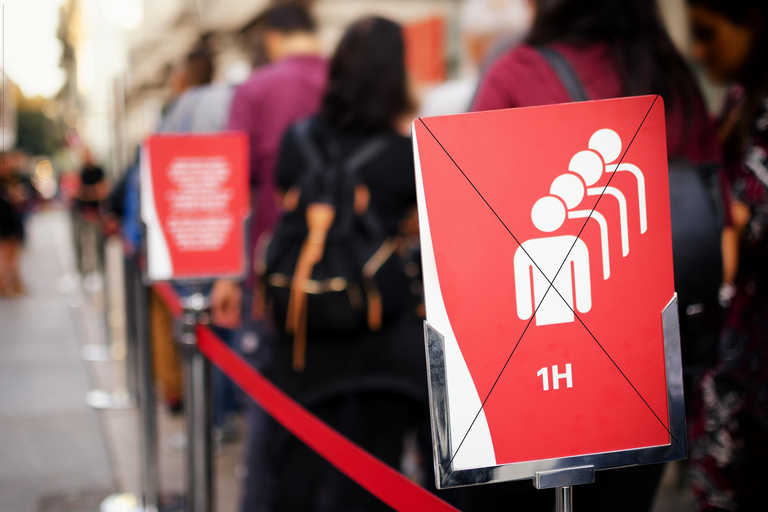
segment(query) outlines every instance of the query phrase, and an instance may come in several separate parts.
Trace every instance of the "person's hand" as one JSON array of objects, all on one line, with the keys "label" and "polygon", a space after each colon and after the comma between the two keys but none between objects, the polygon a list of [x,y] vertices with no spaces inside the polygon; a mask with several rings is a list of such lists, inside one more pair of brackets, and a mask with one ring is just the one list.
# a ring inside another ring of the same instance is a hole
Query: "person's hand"
[{"label": "person's hand", "polygon": [[222,279],[215,282],[212,289],[210,297],[210,302],[212,318],[212,322],[216,325],[227,328],[235,328],[239,326],[241,322],[241,311],[242,291],[239,283],[231,280]]},{"label": "person's hand", "polygon": [[104,216],[102,222],[102,227],[104,234],[108,237],[113,236],[119,234],[120,230],[120,222],[117,216],[111,213]]}]

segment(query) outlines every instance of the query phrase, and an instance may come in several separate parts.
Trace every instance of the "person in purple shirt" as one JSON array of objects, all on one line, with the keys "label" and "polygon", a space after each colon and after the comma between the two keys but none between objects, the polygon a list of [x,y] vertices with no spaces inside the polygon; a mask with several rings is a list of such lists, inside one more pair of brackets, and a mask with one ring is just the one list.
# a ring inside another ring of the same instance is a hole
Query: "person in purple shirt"
[{"label": "person in purple shirt", "polygon": [[[316,24],[306,7],[292,2],[270,8],[260,15],[255,24],[260,33],[268,64],[257,68],[246,82],[236,89],[231,105],[227,129],[247,131],[250,142],[250,176],[252,215],[248,259],[252,261],[254,250],[260,237],[272,228],[279,215],[279,205],[274,183],[275,159],[284,133],[289,125],[316,112],[319,108],[321,96],[326,80],[327,62],[320,54],[320,44],[316,34]],[[211,297],[213,320],[219,325],[234,327],[240,324],[242,307],[240,284],[226,280],[219,280],[214,286]],[[253,287],[255,278],[249,263],[245,288],[247,296]]]},{"label": "person in purple shirt", "polygon": [[[307,8],[293,1],[272,7],[261,14],[254,23],[267,64],[257,67],[246,82],[237,88],[231,102],[227,129],[245,131],[249,136],[251,202],[252,206],[248,271],[244,285],[228,279],[215,282],[210,297],[213,323],[230,328],[240,327],[242,338],[239,345],[247,361],[263,372],[270,366],[272,358],[272,334],[265,324],[253,320],[250,307],[255,279],[252,262],[255,248],[261,236],[272,229],[280,213],[274,181],[276,157],[285,131],[292,124],[315,113],[319,108],[326,81],[327,61],[321,57],[315,22]],[[247,405],[247,442],[243,460],[248,475],[243,483],[239,509],[245,512],[270,511],[271,492],[265,460],[265,430],[268,420],[266,413],[250,400]]]}]

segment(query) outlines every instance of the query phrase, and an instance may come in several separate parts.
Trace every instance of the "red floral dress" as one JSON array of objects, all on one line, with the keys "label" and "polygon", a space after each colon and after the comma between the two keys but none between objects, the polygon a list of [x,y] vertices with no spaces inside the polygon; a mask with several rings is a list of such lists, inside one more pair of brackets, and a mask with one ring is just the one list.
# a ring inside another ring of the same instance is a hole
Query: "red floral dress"
[{"label": "red floral dress", "polygon": [[[690,458],[693,487],[698,509],[704,511],[726,510],[730,511],[767,510],[761,494],[768,484],[768,95],[763,100],[757,117],[751,128],[745,151],[741,159],[728,167],[732,198],[748,206],[752,216],[740,240],[739,268],[736,280],[736,294],[732,301],[720,342],[720,360],[715,369],[704,376],[702,381],[703,413],[691,428]],[[725,115],[739,110],[743,94],[737,88],[732,94]]]}]

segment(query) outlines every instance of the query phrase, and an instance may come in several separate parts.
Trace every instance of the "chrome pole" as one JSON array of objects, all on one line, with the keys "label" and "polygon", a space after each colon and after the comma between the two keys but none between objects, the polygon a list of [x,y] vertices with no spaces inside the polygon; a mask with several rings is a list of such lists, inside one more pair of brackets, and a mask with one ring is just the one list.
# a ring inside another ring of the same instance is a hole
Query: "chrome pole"
[{"label": "chrome pole", "polygon": [[556,512],[573,512],[572,490],[572,486],[567,486],[563,487],[556,487]]},{"label": "chrome pole", "polygon": [[158,484],[159,476],[158,441],[155,392],[149,316],[149,289],[144,285],[140,272],[135,272],[133,281],[135,305],[136,338],[137,374],[137,382],[139,390],[139,405],[142,439],[142,451],[141,455],[142,469],[142,479],[144,494],[144,507],[147,512],[157,512],[159,507],[159,491]]},{"label": "chrome pole", "polygon": [[206,297],[200,293],[196,293],[182,300],[183,309],[181,342],[184,362],[185,390],[185,416],[187,437],[186,510],[190,512],[211,512],[213,508],[212,438],[211,375],[210,363],[197,348],[196,326],[200,323],[207,323],[208,313],[208,305]]},{"label": "chrome pole", "polygon": [[113,363],[113,390],[93,389],[86,396],[86,402],[91,407],[102,410],[122,410],[135,408],[137,391],[132,386],[135,374],[135,365],[131,359],[135,359],[135,337],[128,332],[129,327],[135,329],[131,321],[126,322],[126,319],[134,319],[132,308],[133,285],[130,273],[130,265],[125,261],[120,240],[116,237],[112,237],[106,241],[105,254],[105,287],[107,291],[106,310],[106,322],[107,344],[93,344],[84,346],[81,353],[84,360],[92,362],[104,361]]}]

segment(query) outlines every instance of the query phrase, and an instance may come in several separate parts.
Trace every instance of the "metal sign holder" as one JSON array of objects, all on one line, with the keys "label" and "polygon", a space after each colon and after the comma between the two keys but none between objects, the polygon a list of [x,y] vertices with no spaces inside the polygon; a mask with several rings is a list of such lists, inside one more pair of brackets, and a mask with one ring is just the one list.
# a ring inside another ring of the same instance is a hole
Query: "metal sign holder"
[{"label": "metal sign holder", "polygon": [[661,313],[663,328],[670,440],[669,444],[619,451],[498,465],[491,467],[467,469],[454,469],[453,464],[453,452],[450,434],[449,400],[447,393],[447,383],[444,340],[443,336],[425,321],[425,336],[428,365],[428,381],[436,482],[438,489],[526,479],[531,479],[537,489],[556,488],[557,512],[572,512],[572,485],[594,483],[596,470],[666,462],[683,459],[686,455],[686,433],[677,295],[676,293]]},{"label": "metal sign holder", "polygon": [[211,385],[211,364],[198,349],[196,329],[199,324],[208,324],[210,316],[208,298],[199,291],[181,299],[182,311],[179,340],[183,359],[186,433],[187,437],[186,450],[186,510],[190,512],[211,512],[213,508],[214,489],[213,484],[212,451],[212,408]]}]

